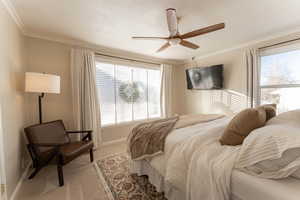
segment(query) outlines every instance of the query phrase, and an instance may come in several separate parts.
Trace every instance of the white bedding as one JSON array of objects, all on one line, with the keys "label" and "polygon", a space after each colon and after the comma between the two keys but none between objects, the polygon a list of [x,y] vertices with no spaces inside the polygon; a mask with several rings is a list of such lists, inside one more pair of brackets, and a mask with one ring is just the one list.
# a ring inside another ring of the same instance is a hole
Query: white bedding
[{"label": "white bedding", "polygon": [[300,136],[299,138],[300,128],[299,121],[296,123],[292,123],[286,122],[273,124],[271,119],[266,126],[252,131],[250,135],[245,139],[241,147],[238,158],[235,165],[236,168],[239,168],[249,174],[254,175],[259,177],[277,179],[285,178],[291,176],[295,176],[299,174],[300,164],[300,159],[299,155],[300,149]]},{"label": "white bedding", "polygon": [[[188,143],[188,144],[190,151],[193,146],[189,141],[193,141],[196,137],[201,136],[201,133],[204,133],[216,126],[216,124],[217,124],[221,123],[225,125],[230,119],[226,118],[221,118],[223,119],[217,119],[217,120],[184,128],[175,130],[171,133],[169,135],[166,139],[165,149],[165,153],[162,155],[154,157],[150,162],[150,163],[161,175],[166,176],[166,172],[167,168],[166,167],[171,158],[171,154],[175,157],[177,157],[180,153],[184,153],[182,152],[176,152],[174,151],[179,151],[178,146],[180,145],[184,145],[184,143]],[[181,176],[183,179],[178,178],[181,180],[185,180],[186,176],[182,174]],[[182,188],[182,183],[178,183],[177,187]],[[201,132],[199,134],[199,130],[200,128]],[[173,166],[171,167],[175,167],[177,166]]]},{"label": "white bedding", "polygon": [[[242,191],[243,184],[235,184],[235,175],[232,172],[240,147],[221,146],[218,140],[230,118],[224,118],[210,122],[199,124],[181,129],[175,130],[167,136],[165,147],[165,153],[150,160],[149,161],[150,167],[148,167],[141,162],[136,162],[134,167],[132,167],[132,171],[141,174],[147,173],[151,168],[156,169],[149,175],[157,176],[155,185],[164,190],[166,197],[170,200],[196,200],[200,199],[207,200],[229,200],[232,191],[235,196],[234,199],[251,200],[248,198],[241,198],[239,193],[234,191]],[[236,181],[243,180],[242,182],[248,182],[240,178],[237,178]],[[163,180],[157,180],[158,176],[163,177]],[[286,198],[291,200],[294,198]],[[273,182],[278,184],[278,181]],[[257,195],[255,194],[248,193],[252,195]],[[267,200],[266,196],[262,195]],[[232,189],[230,187],[232,182]],[[267,189],[261,191],[268,191]],[[253,185],[255,189],[255,184]],[[254,177],[252,178],[259,179]]]},{"label": "white bedding", "polygon": [[[229,118],[224,118],[213,121],[199,124],[180,129],[175,130],[166,137],[165,150],[163,155],[155,157],[150,161],[151,164],[164,178],[166,185],[172,185],[186,195],[192,195],[184,197],[187,199],[194,200],[199,199],[208,199],[213,200],[208,195],[215,194],[214,199],[221,200],[225,197],[229,197],[229,188],[231,171],[233,167],[234,160],[236,155],[232,153],[238,149],[238,147],[221,146],[218,140],[229,120]],[[225,178],[217,178],[217,180],[221,182],[217,183],[211,176],[211,172],[215,173],[218,172],[217,176],[223,176],[224,173],[227,177]],[[206,169],[206,165],[201,165],[201,159],[206,159],[205,163],[210,162],[210,167]],[[204,170],[207,177],[202,179]],[[218,170],[211,170],[217,165]],[[199,190],[198,185],[202,185]],[[167,198],[171,198],[166,193]],[[205,150],[209,147],[209,151]],[[213,189],[212,192],[208,190]]]},{"label": "white bedding", "polygon": [[236,170],[234,170],[232,176],[232,188],[231,188],[233,199],[248,200],[299,200],[300,194],[300,180],[291,177],[283,179],[278,180],[266,179],[255,177]]},{"label": "white bedding", "polygon": [[[249,175],[237,170],[233,170],[231,180],[232,184],[231,193],[231,200],[294,200],[298,200],[300,195],[300,180],[291,177],[279,180],[264,179]],[[157,191],[164,191],[169,200],[185,200],[185,194],[181,191],[171,185],[166,185],[164,181],[164,177],[147,161],[137,161],[132,165],[131,171],[140,175],[148,175],[150,182],[156,186]],[[163,165],[163,163],[155,162],[156,166],[162,168],[162,166],[157,165]]]}]

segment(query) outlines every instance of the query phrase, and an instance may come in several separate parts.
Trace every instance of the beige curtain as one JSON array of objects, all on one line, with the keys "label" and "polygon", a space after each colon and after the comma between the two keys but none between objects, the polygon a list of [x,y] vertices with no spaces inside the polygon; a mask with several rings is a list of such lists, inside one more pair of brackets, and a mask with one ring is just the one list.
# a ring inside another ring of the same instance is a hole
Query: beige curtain
[{"label": "beige curtain", "polygon": [[98,98],[96,83],[96,78],[94,52],[88,50],[76,48],[71,50],[71,73],[73,105],[74,123],[77,129],[81,130],[85,130],[89,129],[93,130],[93,140],[96,149],[101,141],[101,131],[100,108]]},{"label": "beige curtain", "polygon": [[165,64],[161,65],[161,79],[162,77],[161,84],[161,112],[163,117],[171,117],[172,115],[172,83],[173,81],[172,74],[173,69],[171,65],[170,65]]},{"label": "beige curtain", "polygon": [[248,103],[248,107],[255,107],[257,103],[258,98],[259,75],[258,50],[256,49],[247,49],[244,54],[244,59],[247,70],[247,91]]}]

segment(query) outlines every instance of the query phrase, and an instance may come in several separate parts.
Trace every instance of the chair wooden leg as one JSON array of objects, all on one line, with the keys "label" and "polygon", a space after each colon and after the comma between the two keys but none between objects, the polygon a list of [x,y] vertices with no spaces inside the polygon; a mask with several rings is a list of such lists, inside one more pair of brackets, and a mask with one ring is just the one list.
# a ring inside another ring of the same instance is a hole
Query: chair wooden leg
[{"label": "chair wooden leg", "polygon": [[94,161],[93,150],[94,149],[90,149],[90,161],[93,162]]},{"label": "chair wooden leg", "polygon": [[58,156],[57,169],[59,182],[59,186],[63,186],[64,185],[64,181],[63,170],[62,160],[60,156]]},{"label": "chair wooden leg", "polygon": [[57,169],[59,182],[59,186],[63,186],[64,184],[63,169],[63,168],[61,164],[57,164]]},{"label": "chair wooden leg", "polygon": [[38,169],[38,165],[36,160],[33,160],[32,165],[32,167],[36,169],[37,167]]},{"label": "chair wooden leg", "polygon": [[32,166],[35,170],[34,171],[29,177],[29,179],[31,179],[35,177],[36,175],[44,166],[49,164],[54,157],[56,155],[52,154],[54,155],[50,157],[46,162],[47,163],[41,164],[39,164],[38,161],[33,159],[33,163]]},{"label": "chair wooden leg", "polygon": [[41,170],[41,167],[36,167],[34,171],[29,177],[28,179],[31,179],[35,177],[37,173]]}]

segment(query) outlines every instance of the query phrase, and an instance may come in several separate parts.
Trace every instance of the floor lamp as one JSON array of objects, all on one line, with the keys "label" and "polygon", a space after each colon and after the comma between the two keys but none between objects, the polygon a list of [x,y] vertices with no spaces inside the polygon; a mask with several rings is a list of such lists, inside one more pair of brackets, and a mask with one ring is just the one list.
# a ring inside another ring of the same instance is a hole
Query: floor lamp
[{"label": "floor lamp", "polygon": [[42,116],[42,98],[44,97],[45,93],[52,93],[59,94],[60,92],[60,76],[50,74],[40,73],[30,72],[26,72],[25,75],[25,91],[28,92],[40,93],[38,97],[39,118],[39,123],[43,123]]}]

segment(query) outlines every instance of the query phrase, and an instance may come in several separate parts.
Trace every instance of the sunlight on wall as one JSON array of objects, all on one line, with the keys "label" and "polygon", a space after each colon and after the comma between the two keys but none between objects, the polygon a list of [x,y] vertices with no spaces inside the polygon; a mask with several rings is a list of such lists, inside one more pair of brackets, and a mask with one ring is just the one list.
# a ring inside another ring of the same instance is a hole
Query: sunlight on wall
[{"label": "sunlight on wall", "polygon": [[240,111],[248,107],[247,98],[247,96],[243,94],[230,90],[215,90],[211,92],[210,105],[213,110],[213,112],[219,113],[223,113],[229,115],[231,115]]}]

